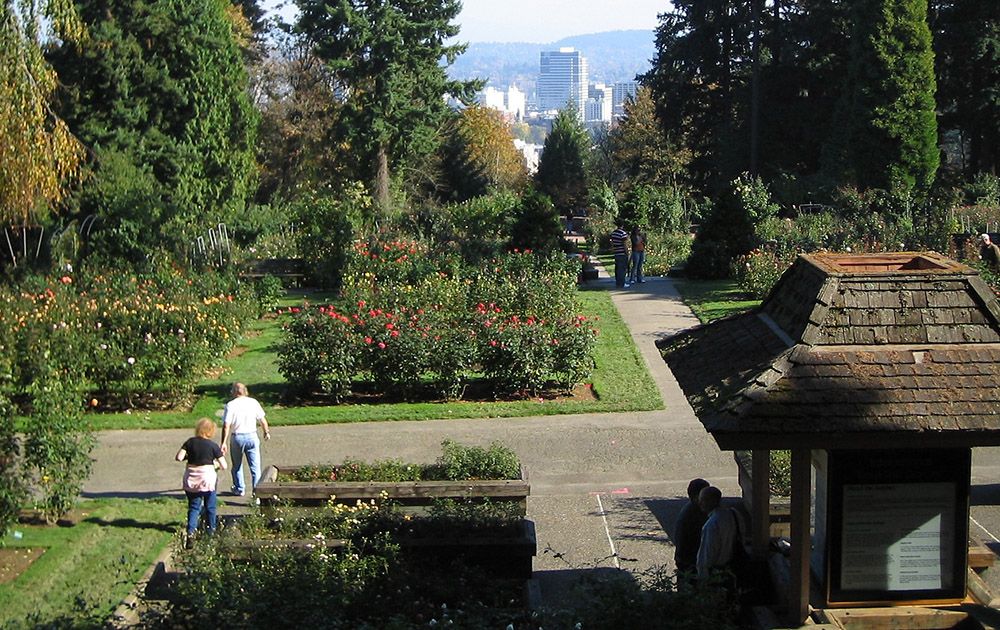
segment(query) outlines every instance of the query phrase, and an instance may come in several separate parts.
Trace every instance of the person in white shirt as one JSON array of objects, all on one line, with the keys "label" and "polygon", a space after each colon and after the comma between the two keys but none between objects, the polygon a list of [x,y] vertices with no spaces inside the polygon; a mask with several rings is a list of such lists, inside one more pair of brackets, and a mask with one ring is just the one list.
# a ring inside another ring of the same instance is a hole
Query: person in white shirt
[{"label": "person in white shirt", "polygon": [[736,517],[733,510],[721,506],[722,493],[718,488],[710,486],[700,491],[698,501],[701,510],[709,515],[702,529],[696,564],[698,580],[707,580],[713,571],[728,567],[732,559],[737,528]]},{"label": "person in white shirt", "polygon": [[237,496],[243,496],[245,492],[242,470],[243,459],[245,455],[250,467],[252,485],[251,490],[259,483],[261,473],[260,443],[256,427],[259,423],[264,432],[265,441],[270,439],[270,433],[264,410],[256,399],[249,397],[247,388],[243,383],[237,382],[232,385],[231,392],[233,399],[226,403],[223,415],[223,428],[221,444],[224,455],[231,450],[233,487],[231,492]]}]

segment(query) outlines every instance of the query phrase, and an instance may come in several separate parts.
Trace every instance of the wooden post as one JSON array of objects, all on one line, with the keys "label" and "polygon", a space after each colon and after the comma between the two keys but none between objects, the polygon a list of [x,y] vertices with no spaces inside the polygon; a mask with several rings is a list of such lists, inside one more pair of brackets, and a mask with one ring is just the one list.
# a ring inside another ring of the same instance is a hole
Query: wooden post
[{"label": "wooden post", "polygon": [[752,512],[751,517],[752,549],[754,557],[765,558],[769,541],[770,525],[770,516],[769,512],[770,502],[769,477],[770,465],[770,450],[752,450]]},{"label": "wooden post", "polygon": [[811,536],[810,531],[811,482],[811,453],[809,449],[799,448],[792,450],[791,475],[791,565],[790,570],[791,590],[788,611],[788,622],[794,627],[802,626],[809,613]]}]

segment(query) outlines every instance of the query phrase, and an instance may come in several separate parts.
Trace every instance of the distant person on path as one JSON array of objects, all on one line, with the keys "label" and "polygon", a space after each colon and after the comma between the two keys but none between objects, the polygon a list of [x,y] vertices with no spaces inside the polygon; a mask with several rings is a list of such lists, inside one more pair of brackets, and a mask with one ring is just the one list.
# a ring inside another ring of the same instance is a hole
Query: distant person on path
[{"label": "distant person on path", "polygon": [[635,283],[645,283],[642,270],[645,258],[646,237],[645,233],[641,231],[639,227],[635,226],[632,230],[630,237],[632,254],[631,255],[631,272],[630,282]]},{"label": "distant person on path", "polygon": [[698,503],[699,493],[711,485],[705,479],[697,478],[690,481],[687,488],[687,493],[689,500],[682,509],[675,523],[673,538],[675,549],[674,555],[676,570],[681,579],[693,577],[696,571],[696,562],[701,540],[701,531],[709,515],[702,511]]},{"label": "distant person on path", "polygon": [[721,506],[722,493],[718,488],[710,486],[699,491],[698,502],[701,509],[708,517],[701,531],[701,538],[696,561],[698,580],[707,580],[713,571],[727,568],[731,562],[738,529],[735,513],[731,510]]},{"label": "distant person on path", "polygon": [[217,481],[217,468],[226,469],[227,465],[221,447],[211,439],[215,433],[215,423],[208,418],[201,418],[196,423],[195,436],[185,441],[174,458],[179,462],[187,460],[187,464],[183,478],[183,487],[188,500],[187,535],[185,546],[189,549],[193,547],[193,537],[198,527],[202,512],[206,512],[207,528],[210,533],[214,532],[216,527]]},{"label": "distant person on path", "polygon": [[233,482],[232,493],[237,496],[244,496],[245,490],[242,469],[244,454],[249,464],[251,476],[251,491],[259,482],[261,475],[260,442],[257,431],[258,422],[263,429],[265,441],[270,439],[269,427],[265,417],[265,413],[258,401],[248,395],[247,387],[243,383],[237,382],[232,385],[231,392],[233,398],[225,406],[223,417],[222,449],[224,453],[230,452],[233,461],[232,476]]},{"label": "distant person on path", "polygon": [[980,255],[982,260],[988,264],[992,271],[997,271],[1000,267],[1000,247],[993,243],[989,234],[983,233],[980,237],[981,242],[980,249]]},{"label": "distant person on path", "polygon": [[626,280],[629,259],[627,242],[629,238],[629,233],[625,230],[621,221],[619,221],[619,226],[609,235],[615,262],[615,278],[616,286],[620,288],[628,287]]}]

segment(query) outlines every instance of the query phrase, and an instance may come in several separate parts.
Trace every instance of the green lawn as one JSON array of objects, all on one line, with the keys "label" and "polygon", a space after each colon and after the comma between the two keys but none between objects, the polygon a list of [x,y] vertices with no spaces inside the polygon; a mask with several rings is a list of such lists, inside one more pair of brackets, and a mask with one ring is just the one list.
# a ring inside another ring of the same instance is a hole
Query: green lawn
[{"label": "green lawn", "polygon": [[754,308],[760,304],[761,300],[747,300],[732,280],[695,280],[683,278],[673,280],[683,300],[692,310],[703,324],[727,316],[740,313]]},{"label": "green lawn", "polygon": [[[218,377],[204,380],[197,388],[198,398],[191,411],[135,412],[128,414],[93,414],[87,417],[95,429],[188,428],[201,416],[218,417],[228,396],[228,386],[234,379],[246,382],[252,396],[258,398],[267,411],[269,420],[278,425],[314,424],[347,422],[463,418],[511,417],[596,412],[653,410],[663,408],[662,399],[608,293],[603,290],[584,290],[579,293],[583,314],[598,317],[599,334],[595,354],[596,369],[590,380],[598,400],[540,401],[536,399],[502,402],[397,403],[391,404],[348,404],[333,406],[290,406],[282,403],[285,381],[277,369],[275,347],[280,338],[280,321],[273,318],[259,320],[243,339],[237,352],[225,364]],[[304,294],[294,294],[285,299],[283,307],[301,303]],[[322,303],[331,296],[322,294],[307,294],[311,303]]]},{"label": "green lawn", "polygon": [[0,585],[0,628],[45,627],[100,628],[171,538],[172,533],[185,517],[186,504],[174,499],[137,500],[133,499],[98,499],[80,502],[82,519],[75,525],[67,527],[18,524],[13,528],[24,536],[17,540],[11,531],[1,541],[5,547],[45,547],[45,553],[14,581]]}]

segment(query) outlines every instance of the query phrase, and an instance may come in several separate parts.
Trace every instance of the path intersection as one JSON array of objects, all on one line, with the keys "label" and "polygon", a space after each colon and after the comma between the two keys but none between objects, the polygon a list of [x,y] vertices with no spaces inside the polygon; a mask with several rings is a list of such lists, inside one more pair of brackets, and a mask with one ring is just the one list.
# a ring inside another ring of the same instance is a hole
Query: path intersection
[{"label": "path intersection", "polygon": [[[533,566],[545,604],[559,605],[568,583],[586,569],[623,569],[638,573],[661,565],[673,571],[673,547],[668,533],[685,500],[685,487],[692,477],[704,477],[719,487],[728,498],[740,496],[732,454],[721,452],[696,418],[654,344],[657,339],[698,324],[669,278],[648,278],[644,284],[617,290],[604,274],[590,284],[605,283],[662,395],[666,406],[662,411],[489,419],[434,420],[272,427],[272,439],[263,446],[264,463],[298,464],[342,461],[348,457],[370,460],[396,457],[405,461],[433,461],[439,454],[442,439],[485,445],[496,439],[515,450],[527,469],[531,486],[527,515],[536,525],[539,552]],[[181,496],[181,472],[172,456],[191,430],[101,431],[93,473],[85,487],[85,496]],[[987,542],[996,542],[989,532],[1000,532],[1000,485],[984,485],[974,496],[972,532]],[[973,484],[988,484],[1000,478],[996,449],[978,449],[974,456]],[[231,504],[234,498],[223,495],[220,500]],[[178,523],[185,510],[178,504]]]}]

